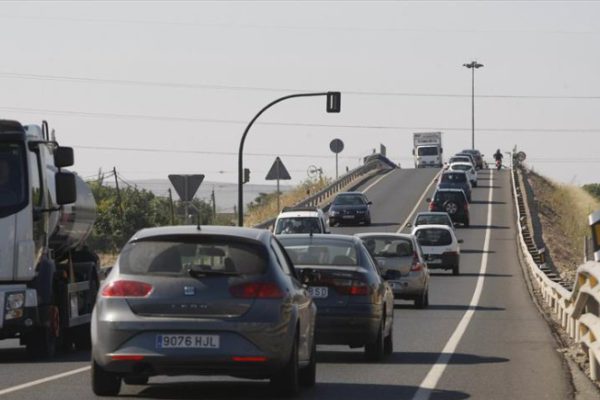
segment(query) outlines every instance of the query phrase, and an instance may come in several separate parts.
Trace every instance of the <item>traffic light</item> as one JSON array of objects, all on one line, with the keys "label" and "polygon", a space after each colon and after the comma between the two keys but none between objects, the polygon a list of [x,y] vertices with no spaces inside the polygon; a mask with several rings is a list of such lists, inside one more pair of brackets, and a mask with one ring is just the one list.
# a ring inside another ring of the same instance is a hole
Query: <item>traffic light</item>
[{"label": "traffic light", "polygon": [[250,170],[248,168],[244,168],[243,183],[246,183],[250,181]]}]

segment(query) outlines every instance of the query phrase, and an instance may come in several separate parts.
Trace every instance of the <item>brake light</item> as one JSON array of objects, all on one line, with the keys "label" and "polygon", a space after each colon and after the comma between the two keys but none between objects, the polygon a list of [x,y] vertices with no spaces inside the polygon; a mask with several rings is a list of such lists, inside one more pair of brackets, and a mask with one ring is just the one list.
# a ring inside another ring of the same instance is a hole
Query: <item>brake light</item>
[{"label": "brake light", "polygon": [[112,354],[111,359],[115,361],[140,361],[144,359],[144,355],[113,355]]},{"label": "brake light", "polygon": [[146,297],[150,294],[153,289],[153,286],[147,283],[135,281],[123,280],[119,280],[110,283],[110,284],[104,287],[101,293],[102,297]]},{"label": "brake light", "polygon": [[343,295],[356,296],[365,296],[371,294],[371,289],[366,282],[358,280],[334,280],[335,288],[337,292]]},{"label": "brake light", "polygon": [[243,357],[239,356],[235,356],[231,359],[235,362],[265,362],[267,361],[267,357],[261,356],[251,356]]},{"label": "brake light", "polygon": [[429,211],[436,211],[436,206],[434,202],[431,202],[429,205]]},{"label": "brake light", "polygon": [[413,259],[410,271],[412,272],[416,272],[421,271],[422,267],[422,265],[419,261],[418,254],[415,252],[413,255]]},{"label": "brake light", "polygon": [[283,298],[284,294],[277,284],[272,282],[251,282],[233,286],[230,289],[231,295],[237,298],[250,299],[260,298],[265,299],[274,299]]}]

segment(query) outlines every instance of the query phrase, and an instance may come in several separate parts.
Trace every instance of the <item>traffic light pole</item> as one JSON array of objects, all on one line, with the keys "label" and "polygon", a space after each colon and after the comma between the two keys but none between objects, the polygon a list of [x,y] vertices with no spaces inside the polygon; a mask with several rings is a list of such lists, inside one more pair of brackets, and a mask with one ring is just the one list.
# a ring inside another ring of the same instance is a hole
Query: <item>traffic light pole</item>
[{"label": "traffic light pole", "polygon": [[[259,111],[252,119],[247,126],[243,134],[240,142],[238,158],[238,226],[243,226],[244,222],[243,191],[243,151],[245,140],[250,129],[258,118],[269,108],[278,103],[291,98],[305,97],[328,96],[328,101],[327,108],[328,112],[335,112],[339,112],[339,92],[322,92],[318,93],[307,93],[288,95],[277,99],[268,104]],[[330,98],[333,99],[334,104],[332,104]],[[329,107],[333,107],[331,111]],[[332,96],[333,93],[337,94]]]}]

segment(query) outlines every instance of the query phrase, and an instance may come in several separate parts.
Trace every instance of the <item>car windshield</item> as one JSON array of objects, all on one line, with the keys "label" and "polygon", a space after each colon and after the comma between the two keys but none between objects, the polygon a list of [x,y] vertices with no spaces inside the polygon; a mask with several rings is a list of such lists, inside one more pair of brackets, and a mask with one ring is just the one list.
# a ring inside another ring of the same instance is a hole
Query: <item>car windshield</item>
[{"label": "car windshield", "polygon": [[22,203],[26,200],[26,185],[25,172],[26,170],[24,161],[25,157],[22,144],[11,142],[8,143],[4,142],[0,144],[0,209],[5,209],[13,207]]},{"label": "car windshield", "polygon": [[412,257],[414,253],[414,250],[410,239],[392,237],[388,236],[383,236],[379,237],[368,237],[362,239],[366,247],[373,256],[378,257],[390,258],[399,257]]},{"label": "car windshield", "polygon": [[315,217],[288,217],[278,219],[275,229],[275,234],[307,233],[321,233],[322,231],[319,223],[319,219]]},{"label": "car windshield", "polygon": [[164,237],[142,240],[128,243],[123,249],[119,258],[119,264],[120,272],[126,274],[149,275],[187,275],[190,268],[197,272],[249,275],[258,275],[265,271],[267,264],[266,250],[261,245],[225,238],[197,237]]},{"label": "car windshield", "polygon": [[442,175],[442,182],[459,183],[467,182],[466,181],[466,175],[463,173],[446,173]]},{"label": "car windshield", "polygon": [[366,204],[362,196],[356,195],[341,195],[336,197],[333,204],[338,205],[362,205]]},{"label": "car windshield", "polygon": [[354,266],[358,265],[358,260],[356,246],[352,241],[345,240],[325,239],[318,239],[307,237],[306,239],[302,238],[281,238],[280,240],[295,265],[318,265],[341,266]]},{"label": "car windshield", "polygon": [[419,147],[418,150],[418,155],[421,156],[433,156],[438,155],[438,148],[436,147]]},{"label": "car windshield", "polygon": [[431,215],[418,215],[415,222],[415,226],[422,225],[445,225],[452,226],[448,216],[431,214]]},{"label": "car windshield", "polygon": [[415,234],[418,242],[421,246],[446,246],[452,244],[452,238],[451,234],[448,230],[436,228],[426,228],[418,230]]}]

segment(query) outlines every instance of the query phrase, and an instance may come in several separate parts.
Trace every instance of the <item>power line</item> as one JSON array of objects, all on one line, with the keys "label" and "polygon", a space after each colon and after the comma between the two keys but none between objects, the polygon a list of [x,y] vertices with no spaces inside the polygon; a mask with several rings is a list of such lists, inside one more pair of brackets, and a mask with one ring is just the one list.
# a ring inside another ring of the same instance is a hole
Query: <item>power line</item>
[{"label": "power line", "polygon": [[[227,90],[250,91],[289,92],[296,92],[313,91],[316,89],[298,88],[281,88],[239,85],[209,84],[203,84],[157,81],[126,80],[90,77],[78,77],[61,75],[33,74],[6,72],[0,72],[0,77],[31,80],[37,80],[54,81],[75,83],[106,84],[125,86],[160,87],[164,88],[189,89]],[[372,91],[350,90],[343,90],[344,95],[388,96],[405,97],[469,98],[471,98],[472,94],[434,93],[404,92]],[[600,96],[591,95],[587,96],[563,95],[532,95],[488,94],[476,94],[475,98],[518,99],[557,99],[580,100],[599,100]]]},{"label": "power line", "polygon": [[[0,107],[0,110],[28,113],[91,118],[122,119],[127,120],[143,120],[199,123],[232,124],[245,126],[248,122],[244,120],[215,119],[205,118],[160,116],[132,114],[105,113],[26,108],[16,107]],[[423,131],[434,130],[464,132],[471,130],[467,127],[420,126],[402,126],[358,124],[327,124],[292,122],[282,122],[272,121],[270,122],[257,122],[256,125],[275,126],[331,128],[360,129],[379,130],[393,130],[395,134],[399,130]],[[480,132],[532,132],[555,133],[600,133],[600,128],[526,128],[505,127],[501,128],[476,128]]]}]

